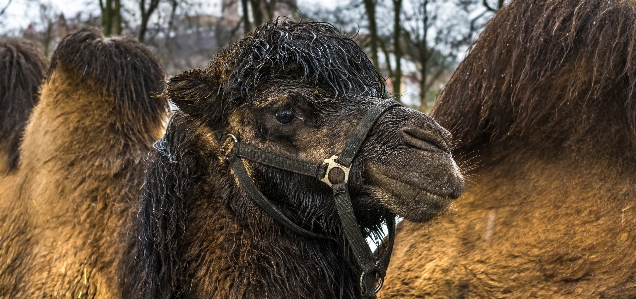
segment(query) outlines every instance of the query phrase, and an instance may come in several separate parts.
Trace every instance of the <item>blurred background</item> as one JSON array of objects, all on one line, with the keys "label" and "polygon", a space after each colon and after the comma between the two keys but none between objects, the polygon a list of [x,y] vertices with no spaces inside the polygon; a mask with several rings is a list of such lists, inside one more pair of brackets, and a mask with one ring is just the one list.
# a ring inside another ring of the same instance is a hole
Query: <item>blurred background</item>
[{"label": "blurred background", "polygon": [[264,22],[283,16],[297,20],[329,22],[355,39],[386,79],[388,91],[406,105],[427,113],[435,102],[438,93],[449,79],[457,65],[463,58],[472,41],[495,11],[505,4],[502,0],[207,0],[0,0],[0,36],[24,37],[37,43],[48,58],[64,36],[86,25],[99,27],[106,36],[126,34],[135,36],[155,52],[170,76],[195,67],[204,68],[218,50]]}]

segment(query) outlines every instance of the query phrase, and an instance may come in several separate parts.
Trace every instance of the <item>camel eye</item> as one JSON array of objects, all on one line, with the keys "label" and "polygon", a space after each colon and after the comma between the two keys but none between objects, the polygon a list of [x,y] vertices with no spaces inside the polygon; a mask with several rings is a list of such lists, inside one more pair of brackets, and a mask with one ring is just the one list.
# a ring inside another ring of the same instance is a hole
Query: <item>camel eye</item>
[{"label": "camel eye", "polygon": [[293,109],[289,108],[288,109],[284,109],[277,112],[275,116],[277,121],[282,124],[288,124],[292,122],[295,118],[295,114]]}]

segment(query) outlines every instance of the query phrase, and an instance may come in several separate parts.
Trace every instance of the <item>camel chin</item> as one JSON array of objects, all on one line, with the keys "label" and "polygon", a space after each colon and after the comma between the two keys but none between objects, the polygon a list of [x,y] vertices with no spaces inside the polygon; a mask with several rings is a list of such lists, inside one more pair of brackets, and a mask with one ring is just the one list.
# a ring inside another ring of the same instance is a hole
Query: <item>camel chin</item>
[{"label": "camel chin", "polygon": [[[464,181],[463,177],[459,171],[452,171],[455,175],[440,182],[432,182],[421,179],[416,173],[408,171],[397,173],[369,163],[367,166],[369,176],[373,184],[371,188],[372,197],[381,202],[387,209],[401,217],[413,222],[424,222],[430,220],[448,208],[453,200],[459,197],[464,187]],[[446,167],[458,169],[453,160],[448,159]],[[446,176],[446,173],[437,176]]]}]

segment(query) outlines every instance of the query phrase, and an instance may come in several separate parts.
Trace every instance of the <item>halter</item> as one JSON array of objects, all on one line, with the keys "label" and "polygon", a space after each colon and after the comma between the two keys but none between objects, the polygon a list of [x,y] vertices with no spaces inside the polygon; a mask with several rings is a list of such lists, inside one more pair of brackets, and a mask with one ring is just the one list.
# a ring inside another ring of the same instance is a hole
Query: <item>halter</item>
[{"label": "halter", "polygon": [[249,176],[241,159],[242,158],[281,169],[317,178],[331,187],[334,195],[335,204],[345,235],[354,254],[356,260],[362,269],[360,280],[361,293],[364,297],[375,298],[375,294],[380,290],[389,263],[393,245],[395,230],[395,221],[393,217],[386,219],[389,235],[388,245],[382,257],[377,262],[360,229],[354,214],[347,184],[352,161],[373,126],[382,114],[389,109],[400,104],[390,99],[385,99],[369,110],[366,115],[362,118],[341,152],[326,159],[321,163],[315,163],[297,159],[293,157],[272,152],[241,142],[233,134],[225,134],[224,146],[229,140],[231,148],[225,150],[225,155],[241,186],[259,207],[278,222],[297,234],[310,238],[335,240],[331,237],[307,230],[294,223],[262,194]]}]

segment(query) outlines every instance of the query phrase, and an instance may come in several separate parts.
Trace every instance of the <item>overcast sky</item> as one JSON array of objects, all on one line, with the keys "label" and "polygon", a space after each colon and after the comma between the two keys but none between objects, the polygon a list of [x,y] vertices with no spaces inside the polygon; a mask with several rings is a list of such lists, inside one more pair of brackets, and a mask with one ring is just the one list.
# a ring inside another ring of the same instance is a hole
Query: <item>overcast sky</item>
[{"label": "overcast sky", "polygon": [[[36,1],[30,0],[12,0],[10,5],[4,15],[0,17],[5,28],[10,30],[28,27],[29,22],[39,15],[39,8]],[[96,15],[100,13],[99,10],[98,0],[40,0],[38,2],[51,3],[55,11],[62,12],[68,17],[74,16],[79,12],[87,14],[92,13]],[[333,8],[336,4],[336,0],[297,0],[299,6],[309,7],[317,5]],[[0,9],[1,9],[11,0],[0,0]],[[212,14],[217,13],[216,10],[220,10],[220,5],[210,5],[210,7],[216,7],[215,11],[207,12]],[[221,0],[210,0],[209,3],[220,3]]]}]

